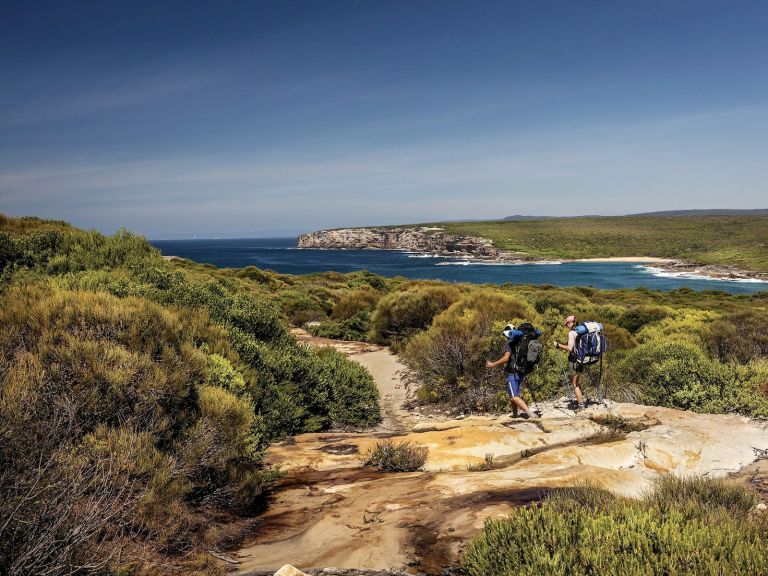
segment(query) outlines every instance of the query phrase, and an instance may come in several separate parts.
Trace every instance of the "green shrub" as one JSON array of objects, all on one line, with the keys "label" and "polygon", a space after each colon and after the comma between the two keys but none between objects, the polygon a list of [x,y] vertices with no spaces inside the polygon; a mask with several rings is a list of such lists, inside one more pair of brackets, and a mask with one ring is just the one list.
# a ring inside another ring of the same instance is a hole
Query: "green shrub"
[{"label": "green shrub", "polygon": [[369,287],[368,287],[344,293],[334,305],[331,317],[334,320],[341,321],[350,319],[363,313],[370,315],[381,297],[381,293]]},{"label": "green shrub", "polygon": [[428,457],[428,449],[425,447],[418,446],[408,441],[398,443],[394,443],[390,438],[383,442],[377,443],[374,449],[369,449],[368,456],[364,464],[366,466],[374,466],[385,472],[407,472],[418,471],[426,464]]},{"label": "green shrub", "polygon": [[236,277],[243,278],[262,284],[270,284],[273,280],[272,276],[267,272],[259,269],[253,266],[248,266],[241,269],[236,272]]},{"label": "green shrub", "polygon": [[654,323],[645,325],[636,335],[638,342],[643,343],[654,341],[661,341],[682,340],[702,349],[706,347],[706,337],[709,332],[709,324],[719,317],[717,313],[709,311],[686,309],[679,309],[670,315]]},{"label": "green shrub", "polygon": [[371,340],[383,344],[395,344],[428,327],[436,315],[447,308],[460,297],[460,292],[454,286],[422,286],[414,287],[401,291],[389,293],[379,301],[372,317]]},{"label": "green shrub", "polygon": [[[542,506],[519,509],[507,519],[487,521],[483,533],[471,542],[463,559],[463,567],[470,576],[554,575],[593,575],[612,574],[641,575],[734,574],[755,575],[764,574],[768,548],[761,526],[747,515],[745,505],[750,499],[743,488],[725,488],[721,485],[709,486],[707,480],[671,480],[661,483],[654,493],[639,502],[613,497],[597,488],[578,489],[557,493]],[[680,494],[706,502],[705,497],[726,498],[730,514],[723,514],[717,505],[688,508],[685,498],[666,493],[669,488],[681,490]],[[665,503],[664,507],[656,506],[659,499]]]},{"label": "green shrub", "polygon": [[[105,569],[113,551],[123,545],[122,534],[134,534],[135,542],[152,550],[184,550],[205,542],[205,530],[195,518],[190,503],[210,503],[227,506],[257,506],[273,475],[259,466],[265,428],[246,393],[240,398],[210,382],[248,389],[255,384],[233,370],[237,355],[226,340],[226,331],[203,312],[169,309],[136,297],[120,299],[105,293],[59,291],[47,285],[31,286],[13,286],[0,297],[0,458],[0,516],[9,521],[0,525],[0,572],[37,573],[79,560]],[[42,543],[46,551],[38,556],[27,553]]]},{"label": "green shrub", "polygon": [[331,400],[328,410],[331,423],[336,426],[348,426],[359,428],[372,426],[381,420],[378,401],[379,393],[372,376],[365,368],[355,362],[351,361],[342,354],[329,347],[317,350],[317,356],[327,379],[331,382]]},{"label": "green shrub", "polygon": [[701,411],[719,396],[729,377],[727,370],[722,365],[709,359],[700,348],[691,343],[681,340],[655,340],[641,345],[630,351],[622,362],[618,370],[628,383],[640,388],[643,401],[648,404]]},{"label": "green shrub", "polygon": [[728,377],[720,383],[719,396],[703,407],[703,411],[717,413],[735,413],[763,418],[768,417],[768,359],[759,359],[745,365],[731,364],[723,367],[723,371]]},{"label": "green shrub", "polygon": [[317,326],[310,327],[309,330],[313,335],[326,338],[353,341],[362,341],[366,339],[371,328],[370,315],[369,311],[361,311],[350,318],[338,321],[326,321]]},{"label": "green shrub", "polygon": [[611,354],[620,351],[628,350],[637,346],[637,341],[628,330],[619,326],[604,321],[603,325],[604,329],[603,332],[606,338],[608,344],[608,348]]},{"label": "green shrub", "polygon": [[728,314],[711,322],[706,337],[708,348],[711,354],[722,362],[738,362],[744,365],[753,359],[768,358],[768,313],[761,311],[756,310]]},{"label": "green shrub", "polygon": [[246,382],[243,376],[232,364],[228,359],[218,354],[211,354],[207,360],[207,376],[206,380],[208,384],[227,390],[239,396],[246,392]]},{"label": "green shrub", "polygon": [[542,314],[553,308],[555,314],[566,316],[573,313],[572,310],[579,309],[590,304],[589,299],[582,295],[578,294],[571,290],[551,287],[546,288],[538,287],[536,291],[531,295],[536,311]]},{"label": "green shrub", "polygon": [[656,478],[653,483],[653,489],[645,495],[644,500],[662,513],[668,510],[677,509],[690,519],[703,518],[707,513],[716,512],[720,509],[728,515],[734,517],[745,517],[756,503],[756,496],[742,485],[723,479],[712,479],[696,476],[682,478],[674,475],[664,475]]},{"label": "green shrub", "polygon": [[279,294],[279,303],[286,317],[293,326],[301,326],[308,322],[325,320],[328,316],[329,309],[325,308],[323,301],[319,298],[313,295],[294,289],[284,291]]},{"label": "green shrub", "polygon": [[668,308],[662,306],[644,305],[634,306],[628,309],[622,314],[618,320],[618,325],[633,334],[637,333],[640,329],[649,324],[660,321],[670,315],[672,311]]},{"label": "green shrub", "polygon": [[[192,498],[225,506],[243,505],[247,507],[253,506],[255,502],[243,501],[236,481],[241,472],[253,468],[261,459],[261,439],[258,433],[257,418],[250,400],[238,397],[223,389],[213,386],[204,386],[199,389],[198,402],[200,417],[180,441],[179,454],[184,472],[192,484]],[[262,496],[251,492],[250,497]]]}]

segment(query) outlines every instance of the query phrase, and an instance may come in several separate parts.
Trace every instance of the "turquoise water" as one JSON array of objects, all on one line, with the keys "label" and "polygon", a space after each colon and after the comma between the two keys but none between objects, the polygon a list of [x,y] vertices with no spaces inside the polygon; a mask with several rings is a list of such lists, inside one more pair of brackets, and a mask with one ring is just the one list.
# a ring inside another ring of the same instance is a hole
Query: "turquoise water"
[{"label": "turquoise water", "polygon": [[346,272],[366,270],[388,277],[401,276],[417,279],[434,279],[452,282],[539,284],[591,286],[604,289],[645,287],[650,289],[671,290],[685,287],[697,290],[719,290],[739,294],[748,294],[768,289],[768,282],[750,282],[719,280],[677,276],[634,263],[604,263],[582,262],[514,265],[471,263],[461,260],[412,254],[398,251],[380,250],[319,250],[297,249],[295,238],[262,238],[258,239],[185,240],[152,241],[164,254],[179,256],[203,263],[210,263],[220,267],[239,267],[254,266],[282,273],[297,274],[330,271]]}]

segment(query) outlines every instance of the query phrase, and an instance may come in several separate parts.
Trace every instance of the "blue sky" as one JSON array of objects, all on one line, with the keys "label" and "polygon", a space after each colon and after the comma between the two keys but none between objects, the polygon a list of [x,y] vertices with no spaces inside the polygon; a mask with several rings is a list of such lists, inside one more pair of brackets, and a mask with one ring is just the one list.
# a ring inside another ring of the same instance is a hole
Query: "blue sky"
[{"label": "blue sky", "polygon": [[479,2],[316,1],[50,2],[0,0],[0,213],[58,218],[110,233],[123,226],[154,238],[200,235],[274,235],[331,227],[478,218],[497,218],[512,214],[619,214],[672,208],[768,208],[768,3],[731,1]]}]

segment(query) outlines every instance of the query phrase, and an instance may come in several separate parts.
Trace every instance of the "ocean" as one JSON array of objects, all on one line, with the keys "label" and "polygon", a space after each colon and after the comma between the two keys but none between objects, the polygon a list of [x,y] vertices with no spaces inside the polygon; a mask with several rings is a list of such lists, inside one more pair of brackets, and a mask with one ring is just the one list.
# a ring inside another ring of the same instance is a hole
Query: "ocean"
[{"label": "ocean", "polygon": [[332,250],[298,249],[296,238],[156,240],[150,242],[166,255],[172,255],[221,267],[243,267],[250,266],[290,274],[305,274],[328,271],[347,272],[366,270],[388,277],[399,276],[416,279],[432,279],[452,282],[534,284],[547,284],[565,286],[590,286],[603,289],[634,288],[643,287],[656,290],[672,290],[685,287],[695,290],[718,290],[736,294],[749,294],[768,289],[768,282],[756,281],[707,279],[696,275],[665,272],[651,266],[634,263],[560,262],[533,264],[493,264],[385,250]]}]

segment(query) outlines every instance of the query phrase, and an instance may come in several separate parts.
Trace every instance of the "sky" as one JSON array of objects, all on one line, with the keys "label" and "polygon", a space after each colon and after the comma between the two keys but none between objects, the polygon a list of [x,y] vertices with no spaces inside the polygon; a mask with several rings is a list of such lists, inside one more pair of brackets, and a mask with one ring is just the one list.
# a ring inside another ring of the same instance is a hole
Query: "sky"
[{"label": "sky", "polygon": [[768,208],[768,1],[467,1],[392,0],[158,1],[0,1],[0,213],[60,219],[108,233],[124,227],[154,239],[199,236],[275,236],[333,227],[498,218],[514,214],[540,215],[619,214],[671,209]]}]

